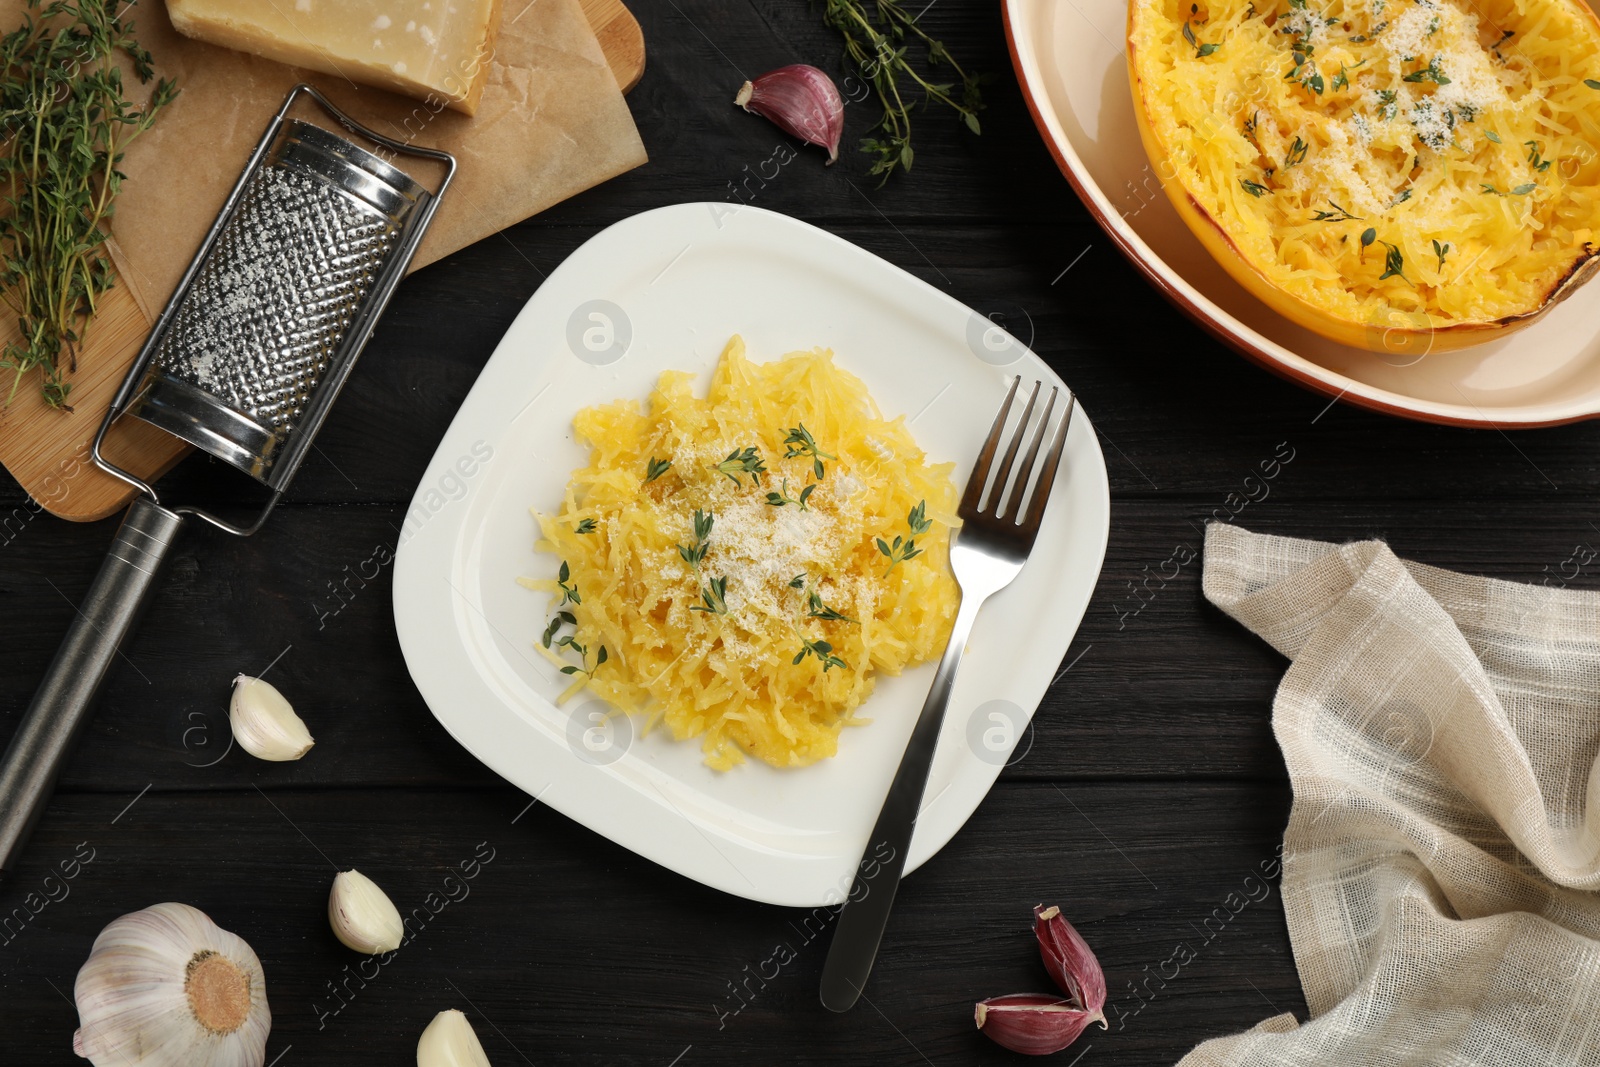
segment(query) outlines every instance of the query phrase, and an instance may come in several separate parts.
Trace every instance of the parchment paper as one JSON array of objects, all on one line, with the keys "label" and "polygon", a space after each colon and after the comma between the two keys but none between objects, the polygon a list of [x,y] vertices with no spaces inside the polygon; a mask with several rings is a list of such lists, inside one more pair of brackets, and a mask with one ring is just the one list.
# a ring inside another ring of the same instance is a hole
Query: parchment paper
[{"label": "parchment paper", "polygon": [[[412,265],[418,268],[647,161],[625,101],[577,0],[506,0],[480,110],[471,117],[388,92],[184,38],[172,29],[161,0],[136,0],[136,36],[153,54],[158,75],[176,77],[182,94],[128,149],[122,168],[126,176],[113,224],[117,263],[150,318],[165,304],[266,125],[291,87],[302,80],[316,86],[359,122],[398,140],[452,152],[458,160],[457,174]],[[431,187],[437,182],[437,165],[400,156],[394,162]],[[0,27],[18,26],[26,6],[20,0],[0,0]],[[128,96],[139,100],[149,91],[128,76]],[[321,114],[312,106],[299,116]]]}]

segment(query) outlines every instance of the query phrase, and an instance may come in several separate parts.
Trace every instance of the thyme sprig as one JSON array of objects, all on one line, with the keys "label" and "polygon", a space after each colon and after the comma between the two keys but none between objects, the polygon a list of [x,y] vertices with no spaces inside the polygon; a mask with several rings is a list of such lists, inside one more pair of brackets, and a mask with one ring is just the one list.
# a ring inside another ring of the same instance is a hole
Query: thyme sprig
[{"label": "thyme sprig", "polygon": [[1315,212],[1312,221],[1330,221],[1334,222],[1351,221],[1360,221],[1361,217],[1352,215],[1348,210],[1329,199],[1328,201],[1333,211],[1319,210]]},{"label": "thyme sprig", "polygon": [[849,664],[841,658],[833,654],[833,645],[826,640],[816,639],[803,641],[801,649],[792,660],[792,664],[798,665],[809,655],[813,655],[822,663],[824,674],[833,667],[838,667],[846,670],[850,669]]},{"label": "thyme sprig", "polygon": [[1451,245],[1447,242],[1442,243],[1435,238],[1432,242],[1432,247],[1437,259],[1438,270],[1442,273],[1444,267],[1446,256],[1451,249]]},{"label": "thyme sprig", "polygon": [[[861,139],[861,150],[874,160],[868,174],[880,177],[880,187],[898,169],[909,171],[915,159],[911,139],[911,110],[916,103],[915,94],[952,108],[974,134],[982,133],[977,112],[983,109],[980,86],[984,78],[965,72],[942,43],[928,35],[897,0],[873,0],[870,14],[867,0],[824,0],[823,23],[841,33],[846,57],[871,86],[883,113],[872,129],[879,134]],[[918,41],[924,46],[928,68],[948,65],[960,82],[959,100],[955,83],[930,82],[909,61],[910,46]]]},{"label": "thyme sprig", "polygon": [[588,534],[593,532],[597,527],[597,521],[593,518],[585,518],[576,524],[573,531],[578,534]]},{"label": "thyme sprig", "polygon": [[1296,135],[1293,140],[1284,161],[1284,169],[1289,169],[1301,163],[1305,160],[1308,151],[1309,145]]},{"label": "thyme sprig", "polygon": [[116,54],[125,54],[141,84],[153,78],[151,56],[135,41],[132,23],[121,18],[131,5],[109,0],[30,0],[22,26],[0,38],[0,189],[0,298],[18,318],[20,338],[0,348],[0,367],[14,372],[8,403],[27,374],[38,370],[45,402],[67,411],[70,382],[98,298],[114,286],[115,274],[104,243],[123,175],[117,169],[127,143],[150,126],[159,111],[178,95],[174,81],[159,79],[142,111],[126,99]]},{"label": "thyme sprig", "polygon": [[812,457],[814,475],[818,481],[822,481],[826,473],[822,459],[837,460],[837,456],[820,450],[812,434],[804,427],[803,422],[790,429],[783,443],[788,447],[783,458],[793,458],[801,456],[808,456]]},{"label": "thyme sprig", "polygon": [[677,550],[681,558],[697,572],[708,550],[708,540],[714,524],[715,514],[696,508],[693,518],[694,541],[690,546],[677,545]]},{"label": "thyme sprig", "polygon": [[808,592],[808,606],[807,617],[821,619],[827,621],[838,621],[852,623],[859,625],[859,620],[844,615],[826,604],[821,597],[814,589]]},{"label": "thyme sprig", "polygon": [[591,678],[595,671],[608,660],[609,656],[606,645],[599,645],[593,662],[590,666],[589,653],[585,645],[578,643],[572,634],[557,643],[558,647],[563,646],[570,648],[580,656],[581,665],[568,664],[560,668],[560,674],[571,675],[581,673]]},{"label": "thyme sprig", "polygon": [[[1188,44],[1195,49],[1195,59],[1204,58],[1213,54],[1220,48],[1220,44],[1214,43],[1198,43],[1192,27],[1192,20],[1186,20],[1183,27],[1182,34]],[[1191,5],[1191,14],[1197,14],[1197,5]]]},{"label": "thyme sprig", "polygon": [[891,544],[881,537],[876,539],[876,544],[882,554],[890,559],[890,564],[885,573],[885,577],[900,563],[921,555],[922,549],[916,545],[916,537],[925,533],[932,527],[932,521],[925,518],[926,504],[924,499],[908,513],[907,521],[911,537],[905,538],[897,534]]},{"label": "thyme sprig", "polygon": [[1450,83],[1451,79],[1444,74],[1440,66],[1440,57],[1436,54],[1426,67],[1402,76],[1402,81],[1410,83],[1419,83],[1425,81],[1431,81],[1437,85],[1443,86]]},{"label": "thyme sprig", "polygon": [[652,456],[648,462],[645,483],[653,482],[673,466],[672,459],[660,460]]},{"label": "thyme sprig", "polygon": [[1261,183],[1246,179],[1240,179],[1240,184],[1243,189],[1253,197],[1258,198],[1265,194],[1270,194],[1272,191],[1269,187]]},{"label": "thyme sprig", "polygon": [[789,496],[787,488],[787,479],[782,479],[781,491],[768,491],[766,498],[766,504],[773,506],[780,507],[790,504],[797,504],[800,511],[807,511],[807,501],[816,488],[816,483],[811,483],[802,488],[797,498]]},{"label": "thyme sprig", "polygon": [[726,459],[711,466],[728,477],[737,485],[742,484],[737,476],[741,473],[749,473],[754,485],[767,470],[755,446],[748,446],[741,450],[737,449],[731,452]]},{"label": "thyme sprig", "polygon": [[542,636],[542,645],[547,649],[551,648],[553,639],[563,625],[576,625],[576,617],[570,612],[563,610],[557,612],[551,619]]},{"label": "thyme sprig", "polygon": [[1380,282],[1391,277],[1398,277],[1409,284],[1410,280],[1404,275],[1404,259],[1401,250],[1396,246],[1385,241],[1379,241],[1387,250],[1385,258],[1385,269],[1379,278]]},{"label": "thyme sprig", "polygon": [[568,584],[571,577],[568,563],[564,559],[560,565],[558,576],[558,586],[563,593],[563,598],[555,605],[558,609],[568,603],[581,604],[581,598],[575,580]]},{"label": "thyme sprig", "polygon": [[1480,188],[1485,193],[1503,197],[1507,195],[1518,196],[1525,196],[1537,189],[1537,184],[1533,182],[1528,182],[1512,188],[1508,191],[1501,191],[1495,185],[1488,183],[1481,183]]},{"label": "thyme sprig", "polygon": [[1393,120],[1398,115],[1397,90],[1387,89],[1374,90],[1379,106],[1380,117],[1385,121]]},{"label": "thyme sprig", "polygon": [[691,605],[689,610],[721,615],[727,615],[726,595],[727,577],[720,577],[709,580],[701,592],[702,603],[698,605]]}]

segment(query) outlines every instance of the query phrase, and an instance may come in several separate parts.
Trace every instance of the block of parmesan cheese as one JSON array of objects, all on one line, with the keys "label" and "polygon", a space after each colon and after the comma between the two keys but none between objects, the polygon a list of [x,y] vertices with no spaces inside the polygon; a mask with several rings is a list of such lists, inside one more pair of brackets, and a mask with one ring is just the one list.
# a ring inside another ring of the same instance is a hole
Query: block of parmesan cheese
[{"label": "block of parmesan cheese", "polygon": [[469,115],[475,112],[487,77],[499,15],[500,0],[192,0],[166,0],[173,27],[186,36],[428,100],[429,96]]}]

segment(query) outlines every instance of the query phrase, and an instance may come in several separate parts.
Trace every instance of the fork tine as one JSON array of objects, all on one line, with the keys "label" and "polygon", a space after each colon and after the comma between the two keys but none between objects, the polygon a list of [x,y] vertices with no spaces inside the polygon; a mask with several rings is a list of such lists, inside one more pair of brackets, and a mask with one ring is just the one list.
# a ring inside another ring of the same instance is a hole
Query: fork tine
[{"label": "fork tine", "polygon": [[1013,516],[1013,522],[1021,515],[1029,480],[1049,424],[1059,390],[1053,387],[1028,451],[1018,472],[1012,490],[1008,495],[1003,509],[997,513],[997,517]]},{"label": "fork tine", "polygon": [[1068,431],[1075,408],[1076,396],[1069,391],[1068,400],[1059,429],[1056,435],[1050,452],[1041,470],[1039,479],[1022,525],[1025,532],[1031,535],[1037,533],[1063,453]]},{"label": "fork tine", "polygon": [[959,507],[959,513],[963,518],[977,514],[983,495],[983,491],[988,479],[995,452],[1020,380],[1020,375],[1015,378],[982,449],[976,459]]},{"label": "fork tine", "polygon": [[1004,513],[1000,510],[1013,464],[1026,433],[1040,390],[1041,382],[1036,380],[1017,427],[1008,445],[988,498],[989,512],[998,518]]}]

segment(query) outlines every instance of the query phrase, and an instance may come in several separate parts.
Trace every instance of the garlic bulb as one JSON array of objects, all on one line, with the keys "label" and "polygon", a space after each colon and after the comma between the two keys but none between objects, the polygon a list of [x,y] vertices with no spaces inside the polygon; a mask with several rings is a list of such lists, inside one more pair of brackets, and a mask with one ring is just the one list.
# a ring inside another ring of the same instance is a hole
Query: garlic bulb
[{"label": "garlic bulb", "polygon": [[370,955],[399,949],[404,937],[404,927],[397,909],[381,888],[363,874],[353,869],[336,875],[329,895],[328,912],[330,925],[339,941],[355,951]]},{"label": "garlic bulb", "polygon": [[489,1067],[489,1061],[473,1029],[462,1011],[451,1009],[439,1013],[425,1029],[419,1041],[417,1051],[417,1067]]},{"label": "garlic bulb", "polygon": [[203,912],[181,903],[164,903],[117,918],[100,933],[76,979],[75,998],[81,1023],[73,1038],[74,1052],[101,1067],[262,1067],[271,1020],[260,962],[246,941],[217,927]]},{"label": "garlic bulb", "polygon": [[305,725],[279,691],[270,683],[240,674],[235,680],[230,706],[230,725],[235,738],[242,748],[255,757],[271,761],[288,761],[301,759],[313,746],[314,741]]}]

